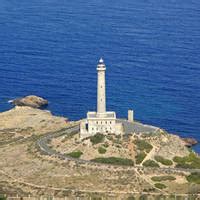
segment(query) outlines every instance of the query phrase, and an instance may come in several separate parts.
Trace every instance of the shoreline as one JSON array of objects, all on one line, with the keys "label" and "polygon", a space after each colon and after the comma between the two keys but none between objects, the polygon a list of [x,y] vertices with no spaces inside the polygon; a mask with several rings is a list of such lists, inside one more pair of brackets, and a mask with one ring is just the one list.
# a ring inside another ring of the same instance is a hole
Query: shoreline
[{"label": "shoreline", "polygon": [[[200,150],[195,150],[194,146],[195,147],[200,146],[199,141],[194,137],[184,137],[180,135],[182,134],[176,133],[172,133],[161,127],[156,126],[149,124],[147,124],[137,120],[135,120],[133,121],[137,124],[141,124],[145,127],[146,125],[146,127],[159,130],[160,129],[166,131],[167,133],[175,135],[179,137],[185,142],[185,146],[191,149],[196,153],[199,154],[200,152]],[[0,113],[6,112],[11,110],[16,107],[16,106],[12,104],[14,100],[15,99],[11,99],[7,101],[7,105],[9,105],[9,108],[4,111],[0,111]],[[36,109],[42,110],[48,112],[50,112],[53,116],[54,114],[49,108],[48,110],[49,105],[47,105],[47,106],[39,108],[33,108]],[[65,117],[61,115],[63,114],[61,113],[56,113],[59,114],[55,116],[61,117]],[[117,120],[126,120],[123,118],[117,118]],[[18,106],[21,107],[30,107],[28,106]],[[75,121],[79,121],[80,119],[79,120],[75,120]]]}]

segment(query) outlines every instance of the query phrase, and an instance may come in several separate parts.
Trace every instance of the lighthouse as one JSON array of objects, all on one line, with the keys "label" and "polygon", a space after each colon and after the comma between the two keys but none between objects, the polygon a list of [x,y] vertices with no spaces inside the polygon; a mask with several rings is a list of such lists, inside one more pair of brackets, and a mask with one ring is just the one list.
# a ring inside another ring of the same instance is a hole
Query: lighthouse
[{"label": "lighthouse", "polygon": [[106,88],[105,77],[106,67],[102,58],[99,61],[98,65],[97,66],[97,75],[98,79],[97,82],[97,113],[99,117],[105,115],[106,111]]},{"label": "lighthouse", "polygon": [[87,118],[81,121],[80,126],[80,137],[81,139],[89,137],[98,133],[105,134],[122,134],[123,131],[122,124],[116,121],[116,113],[113,111],[107,111],[106,108],[106,78],[105,74],[106,70],[106,66],[103,59],[101,58],[98,63],[97,66],[97,111],[89,111],[87,114]]}]

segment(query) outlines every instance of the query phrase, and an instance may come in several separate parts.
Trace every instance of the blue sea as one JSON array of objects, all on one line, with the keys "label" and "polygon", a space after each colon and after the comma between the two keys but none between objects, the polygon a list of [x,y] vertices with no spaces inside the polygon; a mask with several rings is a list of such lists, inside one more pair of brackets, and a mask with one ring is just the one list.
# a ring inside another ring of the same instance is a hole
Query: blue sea
[{"label": "blue sea", "polygon": [[[193,137],[200,141],[200,0],[161,0],[157,1],[149,0],[86,0],[58,0],[0,0],[0,112],[11,108],[9,100],[31,94],[39,95],[49,100],[48,109],[57,115],[65,116],[72,120],[76,120],[85,117],[87,110],[96,110],[96,66],[99,58],[103,57],[107,66],[107,109],[116,111],[118,117],[123,118],[127,117],[127,109],[134,109],[136,119],[142,122],[160,127],[184,137]],[[196,145],[195,150],[200,153],[200,146]]]}]

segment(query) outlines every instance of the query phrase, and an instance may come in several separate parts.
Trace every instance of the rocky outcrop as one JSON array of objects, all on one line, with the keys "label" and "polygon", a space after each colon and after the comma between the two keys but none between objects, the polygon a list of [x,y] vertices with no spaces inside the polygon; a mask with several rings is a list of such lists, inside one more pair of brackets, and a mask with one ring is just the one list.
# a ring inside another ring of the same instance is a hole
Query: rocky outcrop
[{"label": "rocky outcrop", "polygon": [[183,142],[184,140],[185,146],[190,147],[191,147],[197,144],[198,142],[196,139],[192,138],[182,138]]},{"label": "rocky outcrop", "polygon": [[154,142],[153,140],[152,142],[153,146],[155,146],[155,153],[154,155],[162,156],[163,157],[171,160],[176,156],[183,157],[188,156],[190,152],[189,152],[187,147],[186,147],[184,142],[179,136],[171,134],[165,133],[167,134],[162,134],[155,136]]},{"label": "rocky outcrop", "polygon": [[[61,117],[53,116],[50,111],[42,110],[33,108],[26,106],[16,106],[16,107],[8,111],[0,113],[0,131],[3,130],[9,130],[13,129],[22,130],[27,130],[27,129],[31,130],[31,134],[42,134],[47,132],[59,130],[66,127],[68,124],[66,123],[67,119],[63,117]],[[18,135],[25,135],[22,132],[18,131]]]},{"label": "rocky outcrop", "polygon": [[41,97],[39,97],[34,95],[30,95],[22,98],[18,98],[12,101],[12,105],[13,104],[17,106],[28,106],[34,108],[40,108],[45,106],[48,105],[48,101],[44,99]]}]

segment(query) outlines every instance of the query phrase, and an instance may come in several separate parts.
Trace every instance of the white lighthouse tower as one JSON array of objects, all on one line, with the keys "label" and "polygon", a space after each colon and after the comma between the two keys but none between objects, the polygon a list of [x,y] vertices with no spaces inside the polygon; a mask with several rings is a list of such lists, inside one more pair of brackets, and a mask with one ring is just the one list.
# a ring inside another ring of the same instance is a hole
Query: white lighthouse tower
[{"label": "white lighthouse tower", "polygon": [[88,112],[87,115],[87,119],[81,121],[80,128],[80,136],[81,138],[85,138],[94,135],[98,133],[105,134],[121,134],[122,132],[122,127],[121,123],[117,123],[116,120],[116,113],[114,112],[107,112],[106,109],[106,76],[105,78],[106,67],[102,58],[101,58],[97,66],[97,112]]},{"label": "white lighthouse tower", "polygon": [[106,90],[105,75],[106,67],[102,58],[99,60],[99,64],[97,66],[98,79],[97,84],[97,113],[99,117],[104,116],[106,113]]}]

